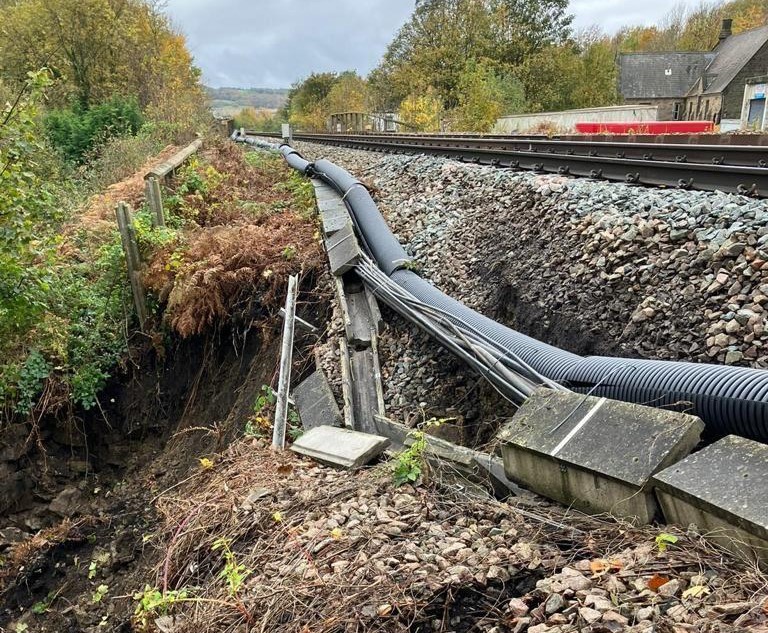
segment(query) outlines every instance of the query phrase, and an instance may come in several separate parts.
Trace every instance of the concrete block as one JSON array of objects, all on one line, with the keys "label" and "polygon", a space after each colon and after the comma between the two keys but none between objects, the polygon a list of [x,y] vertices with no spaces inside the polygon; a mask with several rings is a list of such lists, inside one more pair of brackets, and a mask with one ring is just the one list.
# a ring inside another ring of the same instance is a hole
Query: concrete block
[{"label": "concrete block", "polygon": [[301,436],[289,449],[295,452],[310,457],[320,462],[336,467],[354,470],[360,468],[370,462],[382,453],[389,444],[389,440],[384,437],[354,431],[349,429],[326,426],[320,426],[312,429]]},{"label": "concrete block", "polygon": [[343,203],[334,204],[329,202],[320,204],[321,219],[325,236],[328,237],[343,229],[346,224],[350,221],[350,217],[346,207]]},{"label": "concrete block", "polygon": [[326,249],[329,259],[331,270],[334,276],[340,276],[352,269],[358,262],[361,256],[361,252],[350,220],[343,227],[326,240]]},{"label": "concrete block", "polygon": [[307,430],[320,426],[342,426],[344,422],[330,386],[323,372],[319,369],[293,389],[293,398],[303,426]]},{"label": "concrete block", "polygon": [[325,200],[340,200],[340,194],[332,187],[318,178],[313,178],[311,181],[315,190],[315,195],[318,202]]},{"label": "concrete block", "polygon": [[740,556],[768,563],[768,445],[736,436],[728,436],[656,474],[652,481],[665,518],[669,522],[684,526],[695,524],[701,533]]},{"label": "concrete block", "polygon": [[378,302],[374,294],[366,286],[365,288],[366,299],[368,303],[370,318],[376,334],[381,335],[384,330],[384,321],[379,308]]},{"label": "concrete block", "polygon": [[510,479],[542,495],[588,513],[607,513],[645,523],[651,522],[659,511],[649,480],[653,474],[686,456],[696,445],[704,425],[698,418],[685,414],[567,392],[539,389],[525,403],[500,433],[505,472]]}]

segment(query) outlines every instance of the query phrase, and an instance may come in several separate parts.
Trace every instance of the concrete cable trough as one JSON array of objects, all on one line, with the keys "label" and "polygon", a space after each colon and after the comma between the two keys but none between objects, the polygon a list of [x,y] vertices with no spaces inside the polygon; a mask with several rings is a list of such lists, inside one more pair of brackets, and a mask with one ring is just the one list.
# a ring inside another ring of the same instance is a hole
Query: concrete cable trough
[{"label": "concrete cable trough", "polygon": [[[609,512],[646,522],[658,516],[653,486],[664,488],[661,505],[668,523],[683,523],[693,515],[704,529],[711,526],[727,533],[723,543],[738,553],[768,559],[768,505],[754,499],[768,499],[768,479],[762,471],[768,460],[768,445],[742,438],[735,442],[730,436],[713,444],[711,472],[718,473],[721,483],[695,486],[702,476],[690,473],[700,467],[701,459],[678,462],[695,447],[703,425],[691,413],[702,419],[713,436],[741,435],[768,441],[768,372],[762,370],[680,362],[594,357],[583,358],[537,341],[483,316],[447,296],[407,268],[408,257],[393,236],[364,186],[330,161],[308,162],[286,144],[280,148],[290,166],[320,178],[339,191],[364,245],[381,269],[374,275],[362,260],[355,268],[377,297],[433,335],[418,316],[439,314],[448,319],[459,332],[470,333],[486,347],[502,354],[484,360],[487,368],[505,364],[519,378],[550,387],[555,382],[585,396],[557,388],[534,391],[526,387],[525,403],[501,434],[507,476],[549,497],[594,512]],[[744,503],[732,497],[744,487],[743,478],[749,479],[753,491]],[[471,351],[472,365],[482,373],[481,355]],[[456,347],[435,336],[447,348],[466,359]],[[751,460],[746,464],[739,462],[738,454],[747,451]],[[606,457],[595,460],[601,440]],[[746,471],[750,463],[758,469],[755,477]],[[400,292],[385,289],[392,283]],[[409,303],[413,310],[404,310],[402,304]],[[654,402],[656,409],[641,405]],[[651,479],[662,470],[655,484]]]}]

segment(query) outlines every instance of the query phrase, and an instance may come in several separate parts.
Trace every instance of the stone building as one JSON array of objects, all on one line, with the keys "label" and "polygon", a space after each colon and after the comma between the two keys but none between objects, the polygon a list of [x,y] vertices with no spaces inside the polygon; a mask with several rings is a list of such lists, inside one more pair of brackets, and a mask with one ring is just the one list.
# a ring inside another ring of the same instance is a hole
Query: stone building
[{"label": "stone building", "polygon": [[745,88],[749,78],[768,73],[768,25],[733,35],[731,31],[732,21],[725,19],[717,46],[710,52],[686,52],[632,53],[620,55],[619,91],[625,103],[655,105],[659,106],[659,120],[726,120],[738,122],[741,116]]}]

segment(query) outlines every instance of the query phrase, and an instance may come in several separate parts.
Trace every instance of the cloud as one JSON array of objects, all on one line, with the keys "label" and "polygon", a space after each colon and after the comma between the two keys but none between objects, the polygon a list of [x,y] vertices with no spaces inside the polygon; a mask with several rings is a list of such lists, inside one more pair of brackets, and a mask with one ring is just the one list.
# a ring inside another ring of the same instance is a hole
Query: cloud
[{"label": "cloud", "polygon": [[[365,75],[379,63],[387,45],[409,17],[414,7],[414,0],[181,0],[167,0],[167,11],[174,23],[186,36],[191,50],[207,84],[217,87],[230,86],[282,88],[313,72],[355,69]],[[667,0],[572,0],[569,9],[575,15],[574,28],[582,28],[596,24],[609,34],[627,24],[650,24],[658,21],[670,8]]]},{"label": "cloud", "polygon": [[167,11],[175,25],[186,34],[190,49],[203,72],[205,82],[213,86],[288,87],[296,80],[316,71],[339,71],[354,69],[365,75],[378,64],[388,44],[400,26],[406,22],[413,8],[413,0],[334,0],[330,2],[310,0],[168,0]]},{"label": "cloud", "polygon": [[571,0],[569,7],[569,11],[574,14],[574,28],[585,28],[596,24],[606,33],[613,34],[623,26],[634,25],[647,25],[658,24],[664,16],[672,7],[668,0]]}]

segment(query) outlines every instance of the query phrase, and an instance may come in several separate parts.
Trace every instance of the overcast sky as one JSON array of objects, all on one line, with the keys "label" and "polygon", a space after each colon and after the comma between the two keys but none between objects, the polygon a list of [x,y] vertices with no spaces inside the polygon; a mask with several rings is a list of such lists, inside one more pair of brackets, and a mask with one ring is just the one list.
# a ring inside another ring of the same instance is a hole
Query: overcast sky
[{"label": "overcast sky", "polygon": [[[399,27],[408,19],[414,4],[411,0],[167,0],[168,12],[177,27],[185,34],[197,64],[202,68],[205,82],[212,86],[263,87],[284,88],[313,71],[339,71],[353,68],[363,75],[377,65],[387,45]],[[578,28],[598,24],[607,32],[613,32],[625,24],[649,24],[658,20],[668,11],[671,4],[670,0],[571,0],[570,11],[575,15],[574,26]]]}]

